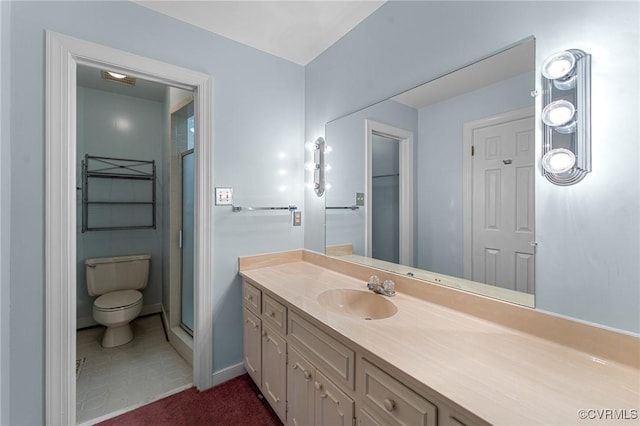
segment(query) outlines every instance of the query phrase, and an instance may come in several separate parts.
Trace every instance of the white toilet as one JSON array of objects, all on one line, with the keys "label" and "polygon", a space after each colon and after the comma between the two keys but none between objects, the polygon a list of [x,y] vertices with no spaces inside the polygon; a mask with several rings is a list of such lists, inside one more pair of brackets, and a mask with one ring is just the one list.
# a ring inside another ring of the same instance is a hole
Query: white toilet
[{"label": "white toilet", "polygon": [[140,314],[143,304],[143,294],[139,291],[147,286],[151,255],[136,255],[104,258],[93,258],[85,260],[86,276],[88,291],[91,296],[99,296],[93,303],[93,317],[96,322],[107,327],[102,340],[102,346],[108,348],[119,346],[127,343],[133,339],[133,332],[130,322]]}]

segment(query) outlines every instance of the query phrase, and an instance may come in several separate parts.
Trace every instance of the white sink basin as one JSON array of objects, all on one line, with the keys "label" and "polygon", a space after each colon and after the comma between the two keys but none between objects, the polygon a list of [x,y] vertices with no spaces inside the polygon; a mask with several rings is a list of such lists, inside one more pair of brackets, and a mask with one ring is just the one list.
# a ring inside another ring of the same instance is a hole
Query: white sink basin
[{"label": "white sink basin", "polygon": [[328,310],[348,316],[368,320],[384,319],[392,316],[397,313],[397,307],[387,297],[364,290],[344,289],[336,289],[326,291],[320,294],[317,299],[319,304]]}]

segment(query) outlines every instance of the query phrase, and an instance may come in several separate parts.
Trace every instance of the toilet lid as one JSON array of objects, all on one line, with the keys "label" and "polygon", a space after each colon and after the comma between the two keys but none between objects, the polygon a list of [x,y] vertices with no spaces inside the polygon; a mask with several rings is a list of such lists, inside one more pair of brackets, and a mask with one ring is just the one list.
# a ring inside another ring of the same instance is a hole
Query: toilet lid
[{"label": "toilet lid", "polygon": [[107,293],[97,298],[94,303],[95,308],[103,310],[109,310],[122,308],[142,302],[142,293],[136,290],[123,290],[121,291],[116,291]]}]

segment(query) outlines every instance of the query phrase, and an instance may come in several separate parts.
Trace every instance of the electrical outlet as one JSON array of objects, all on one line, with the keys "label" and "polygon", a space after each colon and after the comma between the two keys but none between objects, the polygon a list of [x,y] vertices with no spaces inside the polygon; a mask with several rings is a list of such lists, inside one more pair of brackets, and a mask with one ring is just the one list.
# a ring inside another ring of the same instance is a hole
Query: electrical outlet
[{"label": "electrical outlet", "polygon": [[232,194],[233,196],[233,189],[229,187],[215,187],[215,205],[232,205],[233,201]]},{"label": "electrical outlet", "polygon": [[294,211],[293,216],[293,226],[301,226],[301,211]]},{"label": "electrical outlet", "polygon": [[358,193],[357,191],[356,196],[356,206],[364,206],[365,200],[364,201],[365,194],[363,193]]}]

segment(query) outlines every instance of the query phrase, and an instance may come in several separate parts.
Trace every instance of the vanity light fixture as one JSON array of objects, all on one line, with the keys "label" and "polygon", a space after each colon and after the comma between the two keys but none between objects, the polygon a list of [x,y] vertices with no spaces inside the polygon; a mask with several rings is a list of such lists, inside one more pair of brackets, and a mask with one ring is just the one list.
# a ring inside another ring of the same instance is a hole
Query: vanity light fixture
[{"label": "vanity light fixture", "polygon": [[308,144],[307,146],[313,149],[313,163],[306,166],[306,170],[313,170],[313,185],[314,191],[319,198],[324,194],[326,188],[325,181],[325,173],[326,169],[325,162],[325,158],[326,144],[324,138],[318,137],[312,145]]},{"label": "vanity light fixture", "polygon": [[552,183],[563,186],[572,185],[582,180],[591,169],[590,88],[591,80],[590,71],[590,55],[577,48],[551,54],[542,64],[543,102],[542,118],[544,130],[542,155],[542,173]]}]

